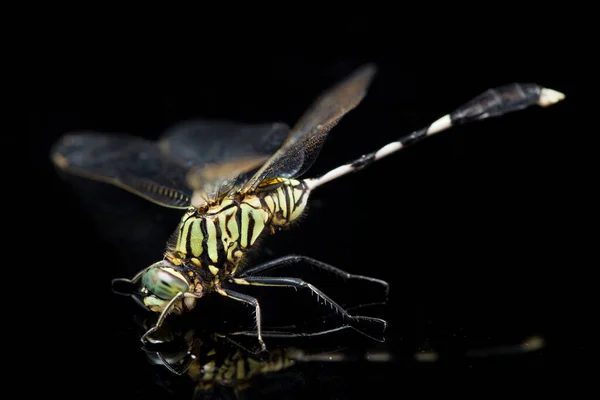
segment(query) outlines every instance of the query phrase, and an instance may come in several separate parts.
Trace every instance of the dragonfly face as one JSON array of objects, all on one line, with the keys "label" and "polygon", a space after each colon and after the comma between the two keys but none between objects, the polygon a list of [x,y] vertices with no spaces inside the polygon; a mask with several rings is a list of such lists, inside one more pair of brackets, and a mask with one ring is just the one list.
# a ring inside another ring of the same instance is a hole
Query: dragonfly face
[{"label": "dragonfly face", "polygon": [[173,308],[178,313],[193,309],[196,303],[196,299],[202,296],[203,292],[202,283],[201,279],[193,271],[188,268],[174,265],[167,260],[162,260],[152,265],[143,272],[141,276],[141,280],[140,293],[143,297],[144,304],[151,310],[157,312],[162,312],[167,306],[180,292],[184,294],[177,301]]}]

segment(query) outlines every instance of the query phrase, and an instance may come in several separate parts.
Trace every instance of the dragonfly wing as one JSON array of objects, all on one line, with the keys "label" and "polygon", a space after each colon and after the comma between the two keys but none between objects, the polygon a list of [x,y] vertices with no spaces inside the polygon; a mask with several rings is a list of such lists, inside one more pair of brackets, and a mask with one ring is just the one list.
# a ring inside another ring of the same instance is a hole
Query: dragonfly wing
[{"label": "dragonfly wing", "polygon": [[286,124],[278,123],[251,124],[226,121],[215,121],[193,120],[175,126],[166,132],[158,143],[161,152],[181,165],[188,169],[186,180],[188,187],[195,191],[204,191],[209,198],[218,198],[238,189],[255,173],[284,142],[289,135],[290,129]]},{"label": "dragonfly wing", "polygon": [[149,141],[124,134],[114,134],[90,132],[66,134],[52,147],[51,158],[55,166],[62,171],[89,179],[100,181],[115,185],[127,190],[165,207],[180,208],[185,208],[189,205],[191,193],[184,180],[186,171],[182,166],[172,162],[161,153],[154,142]]},{"label": "dragonfly wing", "polygon": [[159,141],[159,148],[166,154],[186,167],[196,167],[201,168],[207,165],[214,165],[230,163],[236,160],[271,156],[283,143],[289,134],[290,128],[282,123],[249,124],[225,121],[190,120],[174,126],[165,132]]},{"label": "dragonfly wing", "polygon": [[62,171],[90,179],[106,182],[121,187],[165,207],[185,208],[190,205],[193,193],[197,191],[208,192],[210,198],[216,198],[238,188],[282,145],[290,131],[288,126],[280,123],[258,124],[246,124],[223,121],[208,121],[194,120],[179,124],[166,131],[157,143],[125,134],[86,132],[65,135],[53,147],[51,157],[55,165]]},{"label": "dragonfly wing", "polygon": [[286,140],[276,153],[252,176],[244,186],[243,191],[251,190],[257,187],[263,180],[275,177],[297,177],[307,171],[313,163],[320,151],[329,131],[334,127],[345,114],[357,106],[363,99],[377,69],[373,64],[368,64],[358,69],[344,80],[320,96],[298,121]]}]

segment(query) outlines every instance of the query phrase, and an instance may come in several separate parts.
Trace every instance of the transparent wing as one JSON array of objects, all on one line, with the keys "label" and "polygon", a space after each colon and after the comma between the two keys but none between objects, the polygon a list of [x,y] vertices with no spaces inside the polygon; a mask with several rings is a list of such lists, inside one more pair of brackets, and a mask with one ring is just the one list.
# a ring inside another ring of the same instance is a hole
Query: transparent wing
[{"label": "transparent wing", "polygon": [[160,140],[158,145],[162,152],[189,170],[186,176],[187,187],[196,192],[200,192],[202,197],[209,199],[216,199],[240,188],[253,174],[282,145],[289,134],[290,128],[286,124],[280,123],[249,124],[226,121],[214,121],[192,120],[175,126],[167,131]]},{"label": "transparent wing", "polygon": [[75,175],[112,184],[125,189],[163,206],[175,208],[184,208],[189,205],[191,194],[184,181],[186,172],[185,168],[166,159],[154,142],[149,141],[123,134],[107,134],[91,132],[66,134],[54,146],[51,153],[51,159],[60,170]]},{"label": "transparent wing", "polygon": [[202,168],[208,165],[216,165],[227,164],[260,157],[271,156],[282,144],[288,135],[290,130],[288,126],[282,123],[248,124],[226,121],[214,121],[192,120],[174,126],[166,131],[159,140],[158,145],[162,152],[168,155],[179,163],[186,167]]},{"label": "transparent wing", "polygon": [[212,194],[223,195],[247,180],[256,169],[283,143],[289,132],[289,127],[280,123],[260,124],[242,124],[230,122],[189,121],[169,129],[158,142],[150,141],[124,134],[109,134],[89,132],[67,134],[53,146],[51,157],[54,163],[60,170],[90,179],[106,182],[123,188],[165,207],[182,208],[189,206],[194,191],[209,188]]},{"label": "transparent wing", "polygon": [[320,96],[304,114],[296,124],[285,142],[273,156],[246,182],[242,190],[246,191],[256,188],[263,180],[275,177],[285,177],[289,178],[299,176],[308,170],[315,160],[320,151],[329,131],[334,127],[345,114],[357,106],[363,99],[376,71],[374,64],[368,64],[358,69],[344,80]]}]

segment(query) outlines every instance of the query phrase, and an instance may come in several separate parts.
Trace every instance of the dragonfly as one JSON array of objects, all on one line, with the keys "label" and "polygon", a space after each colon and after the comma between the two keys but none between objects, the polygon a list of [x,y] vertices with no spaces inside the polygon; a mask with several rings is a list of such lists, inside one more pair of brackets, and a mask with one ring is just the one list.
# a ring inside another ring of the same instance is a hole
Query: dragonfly
[{"label": "dragonfly", "polygon": [[238,292],[240,286],[286,287],[309,291],[358,330],[364,332],[363,325],[385,330],[388,321],[372,317],[352,315],[316,286],[296,277],[267,276],[270,270],[302,262],[345,279],[364,281],[381,286],[387,295],[389,284],[381,279],[350,273],[327,263],[302,255],[288,255],[254,266],[247,263],[250,251],[258,249],[264,238],[295,225],[303,216],[310,195],[320,186],[353,172],[361,170],[372,163],[422,140],[459,125],[502,115],[536,105],[547,107],[565,98],[563,93],[531,83],[514,83],[488,90],[428,125],[318,177],[302,178],[316,160],[329,133],[346,114],[362,102],[375,76],[375,64],[365,64],[319,96],[292,127],[280,122],[253,124],[224,121],[188,120],[168,129],[158,140],[152,141],[125,134],[93,132],[71,132],[60,138],[51,150],[51,159],[59,171],[117,186],[162,206],[182,210],[183,216],[168,241],[161,260],[143,269],[132,278],[119,278],[112,281],[133,284],[145,307],[160,314],[155,325],[141,337],[146,342],[160,327],[170,313],[179,314],[191,311],[203,296],[215,294],[250,305],[255,311],[256,335],[262,351],[267,350],[262,333],[261,306],[257,298]]}]

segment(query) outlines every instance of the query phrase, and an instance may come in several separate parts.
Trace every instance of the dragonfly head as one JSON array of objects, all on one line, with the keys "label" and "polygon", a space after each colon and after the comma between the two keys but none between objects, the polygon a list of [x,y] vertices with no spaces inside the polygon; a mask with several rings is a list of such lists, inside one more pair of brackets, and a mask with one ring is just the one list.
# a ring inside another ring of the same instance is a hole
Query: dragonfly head
[{"label": "dragonfly head", "polygon": [[173,265],[169,260],[162,260],[149,267],[142,275],[140,291],[145,305],[151,310],[157,312],[161,312],[174,297],[179,293],[184,293],[184,296],[174,305],[174,312],[179,313],[190,310],[195,307],[196,299],[202,296],[202,287],[200,279],[193,271],[189,271],[186,267]]}]

